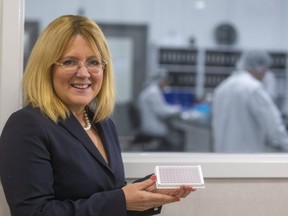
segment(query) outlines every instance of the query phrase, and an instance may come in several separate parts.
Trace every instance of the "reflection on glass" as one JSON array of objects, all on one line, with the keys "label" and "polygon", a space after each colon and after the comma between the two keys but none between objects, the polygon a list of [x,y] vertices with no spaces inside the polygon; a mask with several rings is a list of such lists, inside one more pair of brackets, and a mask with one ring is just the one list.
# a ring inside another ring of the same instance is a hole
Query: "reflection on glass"
[{"label": "reflection on glass", "polygon": [[[181,114],[175,118],[171,118],[168,124],[181,131],[180,148],[174,151],[189,152],[214,152],[214,145],[211,126],[211,107],[215,88],[235,70],[237,60],[245,50],[257,48],[267,49],[272,56],[273,63],[270,69],[274,76],[276,84],[274,90],[273,99],[284,119],[288,114],[288,105],[286,101],[287,83],[287,44],[285,35],[288,35],[287,23],[288,19],[286,13],[288,5],[285,1],[279,0],[272,1],[268,0],[231,0],[228,5],[226,0],[209,1],[171,0],[143,0],[139,1],[129,0],[124,2],[115,0],[81,1],[57,1],[57,6],[60,10],[55,10],[54,4],[47,0],[38,1],[32,0],[25,0],[26,22],[35,22],[42,26],[46,26],[51,20],[60,15],[80,13],[95,19],[98,23],[103,24],[103,31],[111,41],[111,48],[116,76],[117,93],[119,99],[113,116],[123,151],[131,152],[148,151],[155,151],[157,144],[152,140],[135,143],[135,136],[138,132],[135,114],[131,121],[134,104],[138,104],[139,96],[145,82],[161,68],[167,71],[172,82],[170,86],[163,89],[162,93],[167,104],[176,105],[181,108]],[[114,26],[107,31],[104,26],[110,24]],[[145,31],[138,31],[137,26],[144,27]],[[165,148],[160,151],[169,151]],[[30,44],[27,40],[24,44]]]}]

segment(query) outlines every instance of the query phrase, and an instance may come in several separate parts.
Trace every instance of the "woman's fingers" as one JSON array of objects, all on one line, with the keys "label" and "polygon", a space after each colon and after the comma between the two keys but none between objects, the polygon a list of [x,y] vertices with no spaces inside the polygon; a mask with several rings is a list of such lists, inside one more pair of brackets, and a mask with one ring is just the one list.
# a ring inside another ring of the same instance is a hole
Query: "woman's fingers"
[{"label": "woman's fingers", "polygon": [[183,185],[183,187],[182,185],[178,191],[177,189],[177,192],[173,195],[176,197],[180,198],[184,198],[188,196],[191,192],[196,191],[196,189],[192,188],[193,187]]},{"label": "woman's fingers", "polygon": [[176,197],[158,193],[149,192],[141,188],[145,187],[145,185],[149,185],[151,181],[144,180],[148,182],[144,182],[137,183],[123,187],[122,189],[125,195],[127,208],[129,210],[134,210],[141,211],[160,206],[170,203],[175,202],[180,200],[180,199]]},{"label": "woman's fingers", "polygon": [[155,185],[155,189],[151,189],[153,188],[153,186],[149,187],[149,191],[152,192],[156,193],[165,194],[170,196],[174,196],[178,198],[184,198],[188,196],[191,192],[195,191],[197,190],[193,188],[190,186],[186,186],[184,185],[179,188],[171,189],[157,189]]}]

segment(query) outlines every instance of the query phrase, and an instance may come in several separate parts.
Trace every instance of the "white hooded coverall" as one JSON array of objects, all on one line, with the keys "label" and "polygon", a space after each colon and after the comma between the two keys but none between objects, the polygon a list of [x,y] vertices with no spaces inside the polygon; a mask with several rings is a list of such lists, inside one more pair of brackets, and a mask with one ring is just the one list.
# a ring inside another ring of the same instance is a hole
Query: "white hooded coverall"
[{"label": "white hooded coverall", "polygon": [[239,152],[254,153],[276,151],[277,147],[282,147],[286,152],[288,149],[288,136],[279,111],[273,101],[264,88],[261,82],[255,78],[249,73],[245,71],[237,71],[232,74],[215,89],[212,102],[212,122],[214,149],[217,152]]}]

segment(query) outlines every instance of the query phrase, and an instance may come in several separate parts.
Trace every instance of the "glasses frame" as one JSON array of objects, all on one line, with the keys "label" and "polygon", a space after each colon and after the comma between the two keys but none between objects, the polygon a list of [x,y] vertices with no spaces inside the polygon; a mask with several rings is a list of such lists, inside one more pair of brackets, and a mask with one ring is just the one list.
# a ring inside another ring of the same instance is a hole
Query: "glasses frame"
[{"label": "glasses frame", "polygon": [[[91,60],[87,61],[81,66],[80,62],[78,60],[77,63],[78,61],[77,68],[75,64],[75,69],[74,67],[72,68],[67,67],[64,63],[60,61],[61,62],[54,62],[55,65],[60,66],[67,70],[72,70],[70,71],[74,70],[72,71],[77,72],[83,67],[87,68],[85,69],[90,73],[94,73],[90,71],[92,69],[88,69],[90,68],[86,66],[87,62],[88,62]],[[99,70],[101,65],[102,70],[104,70],[107,64],[107,61],[103,59],[101,61],[97,67],[99,66]]]}]

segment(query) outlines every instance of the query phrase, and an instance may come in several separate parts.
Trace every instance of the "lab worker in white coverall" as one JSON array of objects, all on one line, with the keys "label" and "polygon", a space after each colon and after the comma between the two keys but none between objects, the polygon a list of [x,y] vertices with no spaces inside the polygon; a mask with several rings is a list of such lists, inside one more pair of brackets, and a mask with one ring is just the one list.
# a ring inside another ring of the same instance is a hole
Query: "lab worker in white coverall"
[{"label": "lab worker in white coverall", "polygon": [[267,52],[263,51],[252,50],[244,53],[237,64],[237,71],[234,72],[215,89],[212,101],[212,125],[214,148],[215,152],[246,153],[273,152],[288,151],[288,136],[280,112],[271,98],[265,89],[261,81],[271,64],[271,57]]},{"label": "lab worker in white coverall", "polygon": [[141,119],[141,124],[140,129],[141,133],[149,136],[153,136],[158,138],[161,142],[161,146],[158,150],[177,150],[181,143],[173,141],[171,134],[174,130],[170,127],[169,120],[173,117],[180,116],[181,112],[181,107],[178,105],[172,105],[167,103],[164,96],[163,91],[165,87],[170,85],[171,80],[170,79],[167,71],[161,70],[160,72],[150,79],[143,89],[139,96],[138,105],[140,111]]},{"label": "lab worker in white coverall", "polygon": [[264,87],[275,103],[276,101],[278,96],[277,87],[277,82],[276,77],[273,71],[267,71],[267,73],[266,71],[263,79],[262,82],[264,86]]}]

